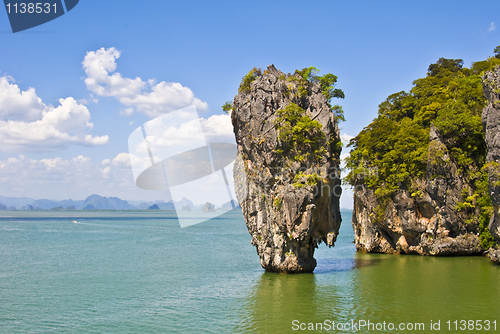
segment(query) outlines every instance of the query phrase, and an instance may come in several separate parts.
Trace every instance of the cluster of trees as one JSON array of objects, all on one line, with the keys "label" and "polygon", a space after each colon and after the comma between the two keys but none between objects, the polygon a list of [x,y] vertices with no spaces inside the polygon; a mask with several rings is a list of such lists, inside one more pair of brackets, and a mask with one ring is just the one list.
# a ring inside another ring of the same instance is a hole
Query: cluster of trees
[{"label": "cluster of trees", "polygon": [[[302,107],[295,103],[291,102],[284,108],[276,111],[277,117],[274,123],[281,146],[276,153],[286,156],[292,155],[294,160],[299,162],[310,161],[320,161],[327,151],[326,146],[336,144],[331,140],[327,140],[322,130],[322,125],[317,121],[310,118]],[[321,71],[314,67],[310,67],[300,70],[296,70],[294,74],[282,75],[279,79],[295,85],[298,97],[305,97],[310,91],[311,83],[316,83],[320,85],[322,93],[327,99],[328,105],[334,114],[338,122],[345,121],[343,109],[339,104],[332,105],[332,100],[338,98],[342,99],[346,96],[343,91],[336,87],[338,77],[330,73],[320,76],[317,74]],[[244,92],[249,93],[251,89],[251,83],[267,72],[262,72],[262,69],[254,67],[248,74],[243,77],[238,90],[240,93]],[[228,115],[233,107],[233,103],[229,101],[222,106],[222,110]],[[286,94],[291,98],[290,87]]]},{"label": "cluster of trees", "polygon": [[[379,211],[385,209],[384,204],[400,189],[408,190],[412,193],[419,194],[414,181],[425,177],[428,162],[438,160],[442,151],[439,147],[432,147],[429,151],[429,132],[433,124],[446,145],[449,157],[458,167],[460,176],[467,180],[473,193],[464,200],[463,207],[480,207],[481,217],[471,217],[471,221],[476,219],[482,231],[481,238],[485,249],[494,241],[486,228],[492,213],[492,207],[487,188],[486,147],[481,121],[481,114],[486,102],[483,92],[481,78],[482,74],[500,64],[500,46],[495,49],[495,56],[472,64],[471,68],[464,67],[462,59],[450,59],[440,58],[436,63],[429,66],[426,78],[416,79],[410,92],[402,91],[391,95],[379,106],[378,117],[358,134],[349,144],[353,149],[347,161],[348,175],[345,180],[354,186],[360,173],[366,173],[366,168],[376,168],[379,173],[372,173],[365,181],[365,186],[374,189],[379,203]],[[457,210],[464,209],[459,206]]]},{"label": "cluster of trees", "polygon": [[289,82],[298,82],[298,91],[301,97],[308,94],[308,87],[310,83],[316,83],[320,85],[322,91],[322,95],[326,97],[328,105],[334,114],[337,122],[345,121],[344,112],[341,106],[337,104],[332,105],[332,100],[335,98],[342,99],[346,98],[344,92],[340,89],[336,87],[338,77],[330,73],[320,76],[317,74],[321,71],[314,67],[310,67],[300,70],[296,70],[294,75],[281,78],[282,80],[286,80]]},{"label": "cluster of trees", "polygon": [[319,162],[326,153],[326,139],[325,135],[322,131],[322,125],[317,121],[310,118],[301,107],[294,103],[290,103],[287,107],[276,112],[278,116],[275,121],[275,126],[281,146],[276,152],[288,156],[291,154],[294,156],[294,160],[299,162],[311,160]]}]

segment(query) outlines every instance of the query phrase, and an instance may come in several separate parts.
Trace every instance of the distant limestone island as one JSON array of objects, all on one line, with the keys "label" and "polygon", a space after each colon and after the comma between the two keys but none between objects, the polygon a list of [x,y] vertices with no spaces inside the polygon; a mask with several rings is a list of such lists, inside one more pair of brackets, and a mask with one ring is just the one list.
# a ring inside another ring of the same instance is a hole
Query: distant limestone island
[{"label": "distant limestone island", "polygon": [[44,199],[36,199],[24,197],[10,197],[0,196],[0,211],[10,210],[35,211],[63,211],[86,210],[137,210],[152,211],[156,210],[175,211],[177,207],[181,207],[183,211],[195,211],[212,212],[231,209],[240,209],[239,204],[235,201],[225,203],[218,208],[213,204],[208,202],[201,205],[196,205],[188,199],[184,198],[179,201],[155,201],[157,202],[133,201],[129,202],[116,197],[105,197],[94,194],[88,197],[84,200],[74,200],[70,199],[60,201]]}]

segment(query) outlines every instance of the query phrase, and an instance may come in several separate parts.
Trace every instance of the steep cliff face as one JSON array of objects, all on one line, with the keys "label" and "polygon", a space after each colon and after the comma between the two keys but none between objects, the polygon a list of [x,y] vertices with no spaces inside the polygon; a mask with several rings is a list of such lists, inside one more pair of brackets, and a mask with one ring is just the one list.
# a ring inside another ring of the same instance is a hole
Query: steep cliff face
[{"label": "steep cliff face", "polygon": [[[464,201],[464,189],[471,189],[464,179],[458,176],[456,164],[449,157],[448,149],[434,126],[430,128],[429,159],[427,165],[426,177],[415,181],[415,188],[420,189],[411,193],[409,190],[398,190],[386,206],[383,212],[376,212],[380,204],[374,191],[365,186],[365,180],[360,177],[356,182],[352,223],[355,233],[355,243],[358,251],[369,252],[398,253],[428,255],[463,255],[479,253],[483,251],[478,236],[478,225],[467,220],[470,215],[479,215],[479,209],[472,207],[458,211],[457,206]],[[466,196],[470,194],[468,190]]]},{"label": "steep cliff face", "polygon": [[[483,78],[483,86],[485,95],[488,101],[487,106],[483,109],[482,119],[485,132],[485,137],[488,149],[487,160],[489,167],[489,190],[494,210],[494,214],[489,225],[489,229],[496,241],[500,243],[500,170],[499,166],[500,162],[500,66],[497,66],[495,70],[486,72]],[[490,258],[495,262],[500,264],[500,251],[496,250],[490,250]]]},{"label": "steep cliff face", "polygon": [[321,241],[333,247],[341,222],[339,204],[341,190],[339,174],[340,138],[336,120],[320,83],[314,80],[308,80],[299,73],[287,76],[272,65],[263,73],[256,70],[245,77],[233,103],[232,120],[238,148],[238,158],[234,167],[235,190],[249,231],[263,267],[266,271],[288,273],[312,272],[316,265],[314,250]]},{"label": "steep cliff face", "polygon": [[[487,227],[494,210],[488,189],[487,148],[482,122],[483,110],[487,104],[483,89],[480,73],[494,68],[500,61],[497,57],[474,63],[471,68],[465,68],[461,59],[440,58],[436,63],[429,66],[426,76],[415,80],[411,89],[392,94],[379,105],[378,116],[349,143],[353,148],[345,162],[349,173],[345,180],[355,188],[353,222],[357,250],[369,252],[400,253],[430,255],[457,255],[480,254],[494,245],[495,241]],[[495,129],[491,131],[496,135],[499,131]]]}]

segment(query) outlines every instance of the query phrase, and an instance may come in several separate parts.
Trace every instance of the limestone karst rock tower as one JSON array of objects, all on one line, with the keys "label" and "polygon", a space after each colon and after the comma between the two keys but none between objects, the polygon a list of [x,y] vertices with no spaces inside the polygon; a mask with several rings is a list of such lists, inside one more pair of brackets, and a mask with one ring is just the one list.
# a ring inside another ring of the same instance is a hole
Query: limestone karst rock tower
[{"label": "limestone karst rock tower", "polygon": [[288,273],[312,272],[317,264],[313,253],[319,243],[324,242],[330,246],[336,241],[341,221],[339,202],[341,192],[340,171],[340,158],[341,144],[335,111],[339,109],[328,104],[331,97],[343,97],[343,92],[333,87],[337,77],[332,75],[321,77],[311,75],[309,68],[286,75],[271,65],[263,73],[255,68],[243,80],[238,94],[234,99],[231,117],[238,148],[238,156],[234,169],[235,190],[249,231],[263,267],[266,271]]}]

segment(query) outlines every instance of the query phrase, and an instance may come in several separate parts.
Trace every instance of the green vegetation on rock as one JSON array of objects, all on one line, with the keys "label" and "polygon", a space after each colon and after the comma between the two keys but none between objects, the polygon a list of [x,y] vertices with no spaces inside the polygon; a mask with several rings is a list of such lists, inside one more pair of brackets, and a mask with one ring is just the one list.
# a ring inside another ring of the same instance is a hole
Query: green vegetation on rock
[{"label": "green vegetation on rock", "polygon": [[[378,116],[353,139],[349,145],[354,148],[347,159],[347,168],[350,172],[344,181],[354,186],[363,178],[363,184],[374,191],[379,204],[375,214],[381,219],[386,205],[395,193],[400,190],[407,190],[415,198],[422,195],[416,180],[427,178],[428,163],[432,166],[446,164],[450,159],[457,167],[459,176],[471,187],[463,190],[463,200],[455,209],[470,213],[470,221],[478,224],[480,228],[482,246],[487,249],[493,244],[493,240],[487,228],[488,222],[492,214],[492,206],[488,191],[488,171],[483,168],[486,163],[486,147],[481,120],[482,110],[486,104],[481,79],[482,74],[500,64],[497,47],[496,56],[483,61],[473,63],[471,68],[464,68],[462,59],[450,59],[440,58],[436,63],[429,66],[426,78],[414,80],[412,89],[408,92],[403,91],[390,95],[379,107]],[[431,126],[435,127],[444,144],[436,141],[428,142]],[[366,169],[376,169],[378,173],[372,173],[366,178]],[[473,215],[478,206],[480,210],[480,217]],[[440,175],[430,175],[431,179]]]},{"label": "green vegetation on rock", "polygon": [[276,210],[280,210],[282,205],[282,199],[280,197],[276,197],[274,200],[274,205],[276,209]]},{"label": "green vegetation on rock", "polygon": [[286,155],[293,154],[294,160],[300,162],[308,160],[311,158],[314,160],[321,160],[323,156],[327,152],[324,146],[326,142],[325,134],[322,131],[322,125],[317,121],[313,120],[307,115],[303,109],[296,104],[291,103],[285,108],[277,111],[278,116],[275,121],[275,127],[278,133],[278,137],[281,142],[281,148],[276,151]]},{"label": "green vegetation on rock", "polygon": [[312,186],[316,186],[321,180],[320,176],[316,173],[310,174],[304,174],[303,171],[299,171],[294,177],[292,185],[296,188],[301,188],[306,186],[307,185]]},{"label": "green vegetation on rock", "polygon": [[[283,109],[277,110],[277,117],[274,122],[278,135],[281,146],[276,152],[285,156],[293,155],[293,160],[298,162],[313,161],[319,161],[324,157],[327,151],[326,147],[334,144],[326,138],[321,125],[318,121],[314,120],[297,104],[291,102]],[[309,67],[301,70],[296,70],[294,74],[289,76],[282,75],[279,79],[296,85],[299,97],[303,97],[310,93],[312,83],[316,83],[320,85],[322,94],[327,98],[327,104],[334,114],[337,121],[341,121],[345,120],[342,107],[338,105],[331,106],[331,102],[333,98],[345,98],[344,91],[335,87],[338,77],[329,73],[323,76],[317,76],[319,70],[314,67]],[[250,80],[253,69],[243,80],[243,82]]]},{"label": "green vegetation on rock", "polygon": [[344,113],[342,107],[339,105],[332,105],[332,98],[345,98],[345,94],[342,90],[335,87],[338,77],[330,73],[320,76],[317,75],[321,71],[314,67],[309,67],[301,70],[296,70],[295,74],[299,76],[289,76],[287,80],[290,82],[298,82],[298,87],[299,95],[304,96],[308,94],[309,83],[318,83],[321,87],[322,94],[326,97],[330,108],[335,115],[335,117],[338,122],[345,121]]},{"label": "green vegetation on rock", "polygon": [[243,77],[242,81],[240,84],[239,88],[239,92],[250,92],[251,87],[250,86],[251,83],[257,79],[255,78],[262,76],[262,71],[260,68],[256,68],[254,67],[247,75]]},{"label": "green vegetation on rock", "polygon": [[222,109],[226,114],[230,114],[229,113],[233,108],[233,102],[229,101],[227,101],[227,103],[226,101],[222,107]]}]

